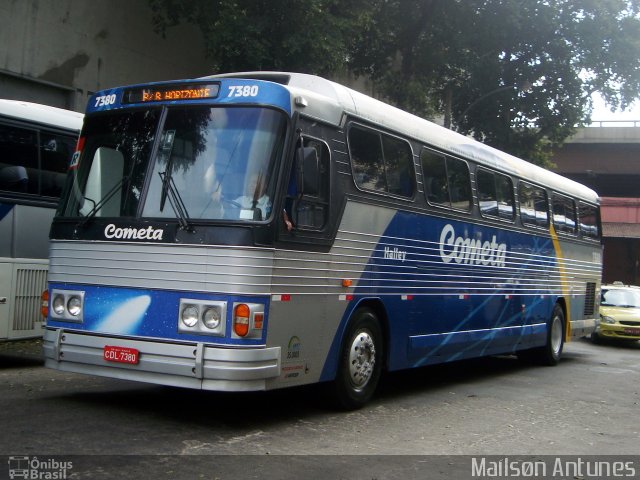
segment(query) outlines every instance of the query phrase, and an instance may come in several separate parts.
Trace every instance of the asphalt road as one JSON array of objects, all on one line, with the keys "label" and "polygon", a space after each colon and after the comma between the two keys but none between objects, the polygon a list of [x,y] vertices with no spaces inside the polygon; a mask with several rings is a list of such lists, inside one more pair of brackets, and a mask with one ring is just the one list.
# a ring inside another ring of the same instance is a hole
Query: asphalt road
[{"label": "asphalt road", "polygon": [[[469,476],[469,458],[457,455],[512,457],[531,455],[562,455],[585,456],[631,455],[636,464],[635,473],[640,477],[640,427],[638,420],[640,396],[640,345],[594,345],[585,339],[566,344],[563,360],[557,367],[539,367],[523,364],[513,357],[494,357],[390,374],[384,380],[379,393],[368,406],[356,412],[337,412],[324,405],[316,388],[302,388],[261,393],[226,394],[155,386],[112,379],[64,373],[43,368],[39,341],[0,345],[0,459],[19,456],[60,459],[72,458],[76,466],[65,478],[112,478],[113,469],[143,478],[464,478]],[[9,472],[0,462],[0,478]]]}]

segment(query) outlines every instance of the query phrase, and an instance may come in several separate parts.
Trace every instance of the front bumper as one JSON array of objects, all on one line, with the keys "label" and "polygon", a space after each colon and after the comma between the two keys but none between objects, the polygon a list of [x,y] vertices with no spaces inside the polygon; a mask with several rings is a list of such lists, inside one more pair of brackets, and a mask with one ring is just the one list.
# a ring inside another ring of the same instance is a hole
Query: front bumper
[{"label": "front bumper", "polygon": [[600,336],[604,338],[631,340],[640,340],[640,325],[636,326],[627,326],[620,324],[609,324],[601,322],[596,332]]},{"label": "front bumper", "polygon": [[[278,378],[281,370],[281,347],[224,348],[211,346],[201,343],[184,344],[166,343],[144,339],[126,339],[102,335],[84,334],[49,328],[45,331],[43,343],[46,367],[60,370],[150,383],[207,390],[228,391],[245,391],[266,390],[267,380]],[[105,361],[103,357],[103,348],[108,345],[116,345],[121,347],[137,349],[139,353],[139,362],[135,365]]]}]

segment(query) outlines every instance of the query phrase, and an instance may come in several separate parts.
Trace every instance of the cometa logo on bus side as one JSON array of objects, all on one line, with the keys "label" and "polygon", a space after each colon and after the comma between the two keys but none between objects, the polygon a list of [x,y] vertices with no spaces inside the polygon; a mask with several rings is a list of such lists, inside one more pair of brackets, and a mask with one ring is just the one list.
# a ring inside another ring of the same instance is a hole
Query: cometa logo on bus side
[{"label": "cometa logo on bus side", "polygon": [[495,234],[491,241],[487,240],[483,242],[482,239],[474,239],[468,238],[465,231],[465,237],[457,236],[454,227],[450,224],[446,224],[442,230],[439,245],[440,255],[444,263],[449,263],[453,261],[460,264],[482,265],[504,267],[507,249],[506,243],[498,243]]},{"label": "cometa logo on bus side", "polygon": [[104,235],[107,239],[130,240],[163,240],[163,229],[155,229],[151,226],[144,228],[118,227],[114,224],[110,224],[105,227]]}]

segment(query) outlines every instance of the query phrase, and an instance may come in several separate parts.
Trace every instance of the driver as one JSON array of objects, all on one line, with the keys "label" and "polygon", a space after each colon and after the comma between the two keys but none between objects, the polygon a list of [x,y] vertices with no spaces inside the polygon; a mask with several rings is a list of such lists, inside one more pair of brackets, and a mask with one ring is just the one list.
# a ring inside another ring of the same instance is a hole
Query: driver
[{"label": "driver", "polygon": [[248,209],[255,210],[256,208],[260,210],[261,214],[260,220],[267,219],[271,211],[272,205],[269,197],[266,193],[266,183],[263,173],[252,173],[248,178],[248,181],[245,186],[245,193],[233,201],[243,209]]}]

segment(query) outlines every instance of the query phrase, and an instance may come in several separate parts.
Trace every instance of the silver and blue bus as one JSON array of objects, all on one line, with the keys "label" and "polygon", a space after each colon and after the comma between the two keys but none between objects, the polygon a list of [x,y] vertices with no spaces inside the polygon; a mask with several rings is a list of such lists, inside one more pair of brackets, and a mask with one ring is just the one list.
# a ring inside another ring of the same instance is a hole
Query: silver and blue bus
[{"label": "silver and blue bus", "polygon": [[559,363],[565,341],[590,333],[597,325],[602,256],[598,196],[589,188],[323,78],[298,73],[252,72],[108,89],[95,94],[88,104],[84,125],[51,230],[48,314],[44,345],[47,366],[59,370],[206,390],[247,392],[322,382],[341,407],[358,408],[370,399],[383,372],[496,354],[513,354],[546,365]]},{"label": "silver and blue bus", "polygon": [[49,228],[61,193],[65,184],[68,168],[82,124],[83,114],[43,105],[20,101],[0,99],[0,341],[16,340],[42,336],[41,295],[46,286],[48,258]]}]

